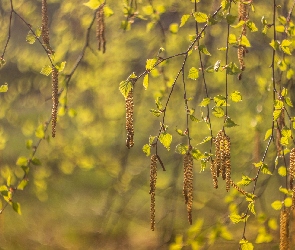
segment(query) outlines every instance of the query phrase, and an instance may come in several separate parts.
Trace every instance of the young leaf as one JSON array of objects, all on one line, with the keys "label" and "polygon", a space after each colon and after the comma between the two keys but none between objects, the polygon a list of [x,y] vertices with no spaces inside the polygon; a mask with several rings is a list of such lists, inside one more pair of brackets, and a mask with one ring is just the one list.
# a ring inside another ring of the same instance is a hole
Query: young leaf
[{"label": "young leaf", "polygon": [[285,166],[280,166],[278,169],[278,173],[279,175],[284,177],[285,176],[287,175],[287,170]]},{"label": "young leaf", "polygon": [[59,72],[62,72],[64,70],[66,63],[66,61],[62,61],[64,62],[58,63],[56,64],[55,67]]},{"label": "young leaf", "polygon": [[184,26],[186,22],[187,22],[191,15],[188,15],[186,14],[181,17],[181,22],[179,27],[180,27]]},{"label": "young leaf", "polygon": [[195,68],[195,67],[191,67],[193,68],[190,68],[189,72],[188,77],[189,78],[193,80],[195,80],[199,77],[199,73],[198,69]]},{"label": "young leaf", "polygon": [[17,202],[12,202],[12,206],[14,211],[18,213],[20,216],[21,214],[21,208],[19,203]]},{"label": "young leaf", "polygon": [[242,241],[241,239],[239,243],[241,247],[241,250],[253,250],[254,248],[253,244],[244,239],[242,239]]},{"label": "young leaf", "polygon": [[232,34],[229,34],[229,44],[237,44],[237,40],[236,35]]},{"label": "young leaf", "polygon": [[235,102],[239,102],[242,101],[242,97],[239,91],[234,91],[230,96],[231,100]]},{"label": "young leaf", "polygon": [[161,133],[159,136],[159,140],[168,151],[170,150],[170,146],[172,141],[172,135],[168,133],[164,132],[165,133]]},{"label": "young leaf", "polygon": [[151,148],[149,144],[145,144],[142,149],[143,151],[146,155],[147,156],[151,155],[150,154],[150,150]]},{"label": "young leaf", "polygon": [[36,166],[40,166],[41,165],[41,161],[38,159],[34,157],[31,159],[32,164]]},{"label": "young leaf", "polygon": [[242,180],[236,184],[239,185],[248,186],[253,180],[248,176],[243,175],[242,178]]},{"label": "young leaf", "polygon": [[290,97],[285,97],[285,101],[288,106],[293,107],[292,101],[291,101]]},{"label": "young leaf", "polygon": [[169,30],[172,34],[177,34],[177,33],[179,29],[179,27],[177,23],[172,23],[171,25],[170,23]]},{"label": "young leaf", "polygon": [[242,37],[240,41],[240,45],[248,47],[251,47],[251,45],[247,37],[243,35],[242,36]]},{"label": "young leaf", "polygon": [[266,132],[264,139],[264,141],[268,139],[272,134],[272,129],[268,129]]},{"label": "young leaf", "polygon": [[207,22],[208,18],[207,14],[200,12],[195,12],[194,15],[195,19],[198,23],[202,23]]},{"label": "young leaf", "polygon": [[6,82],[5,84],[0,86],[0,93],[3,92],[7,92],[8,90],[8,85]]},{"label": "young leaf", "polygon": [[149,82],[149,75],[147,74],[144,76],[143,85],[145,89],[146,90],[147,90]]},{"label": "young leaf", "polygon": [[175,152],[179,154],[183,154],[182,155],[186,154],[186,153],[188,150],[188,146],[183,144],[178,144],[176,147]]},{"label": "young leaf", "polygon": [[224,125],[226,127],[232,127],[239,126],[229,117],[227,117],[225,122]]},{"label": "young leaf", "polygon": [[284,201],[285,208],[286,207],[291,207],[292,205],[292,198],[291,197],[287,197]]},{"label": "young leaf", "polygon": [[282,202],[278,200],[277,200],[272,203],[271,204],[272,208],[276,210],[280,210],[282,207]]},{"label": "young leaf", "polygon": [[18,158],[16,162],[16,165],[19,166],[27,166],[28,164],[28,159],[26,157],[22,156]]},{"label": "young leaf", "polygon": [[212,110],[212,114],[216,117],[220,118],[224,116],[224,110],[220,107],[214,107]]},{"label": "young leaf", "polygon": [[247,24],[247,27],[251,30],[249,31],[254,32],[258,31],[258,29],[255,24],[255,23],[251,21],[247,21],[246,26]]},{"label": "young leaf", "polygon": [[43,139],[45,137],[44,126],[43,124],[40,124],[37,128],[35,132],[35,136],[38,138]]},{"label": "young leaf", "polygon": [[204,45],[200,45],[198,48],[200,52],[204,53],[206,55],[211,56],[211,55],[207,49],[208,48]]},{"label": "young leaf", "polygon": [[122,94],[126,99],[128,95],[131,90],[132,90],[133,86],[131,81],[126,80],[121,82],[120,81],[119,88],[119,89]]},{"label": "young leaf", "polygon": [[158,59],[147,59],[146,62],[146,69],[148,70],[152,70],[153,69],[155,64],[156,64],[157,60]]},{"label": "young leaf", "polygon": [[22,190],[27,186],[28,182],[28,180],[27,179],[23,179],[19,184],[17,187],[17,190]]},{"label": "young leaf", "polygon": [[185,136],[185,134],[182,130],[178,129],[174,130],[181,136]]},{"label": "young leaf", "polygon": [[88,7],[89,7],[89,8],[94,10],[98,8],[100,4],[100,1],[98,0],[90,0],[87,2],[82,4],[84,5]]},{"label": "young leaf", "polygon": [[52,67],[49,65],[45,65],[41,70],[41,72],[40,73],[46,76],[49,76],[50,75],[52,71]]},{"label": "young leaf", "polygon": [[163,113],[161,111],[153,109],[148,110],[155,116],[158,117]]},{"label": "young leaf", "polygon": [[199,105],[199,106],[204,107],[205,107],[210,104],[211,99],[209,98],[204,98]]}]

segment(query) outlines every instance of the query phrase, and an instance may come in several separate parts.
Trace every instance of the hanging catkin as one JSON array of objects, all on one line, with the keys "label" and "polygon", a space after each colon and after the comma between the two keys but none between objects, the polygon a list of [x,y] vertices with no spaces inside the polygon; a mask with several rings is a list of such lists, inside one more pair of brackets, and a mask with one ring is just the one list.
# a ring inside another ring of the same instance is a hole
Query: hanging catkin
[{"label": "hanging catkin", "polygon": [[218,184],[217,173],[216,165],[214,160],[212,160],[210,165],[210,169],[212,177],[213,182],[213,186],[216,190],[218,188]]},{"label": "hanging catkin", "polygon": [[150,192],[149,192],[151,196],[150,210],[151,222],[151,230],[154,231],[155,227],[155,192],[156,188],[157,172],[157,154],[156,156],[155,154],[151,156],[150,173]]},{"label": "hanging catkin", "polygon": [[47,0],[42,0],[42,22],[41,31],[41,35],[43,42],[43,43],[47,50],[47,53],[52,54],[52,50],[50,46],[49,31],[48,17],[47,4]]},{"label": "hanging catkin", "polygon": [[184,155],[183,165],[184,169],[183,194],[184,196],[187,208],[188,218],[189,223],[192,224],[192,215],[193,195],[193,159],[192,155],[189,152]]},{"label": "hanging catkin", "polygon": [[134,143],[134,134],[133,115],[134,110],[133,95],[133,90],[131,89],[128,94],[125,100],[126,116],[126,129],[127,133],[126,146],[129,148],[133,147]]},{"label": "hanging catkin", "polygon": [[99,52],[101,49],[104,54],[106,50],[105,29],[104,14],[104,4],[102,4],[98,9],[96,13],[96,36],[98,44],[98,48]]},{"label": "hanging catkin", "polygon": [[289,174],[289,186],[292,191],[292,207],[290,208],[294,209],[295,207],[295,187],[293,183],[295,178],[295,148],[292,148],[290,153],[290,157]]},{"label": "hanging catkin", "polygon": [[57,116],[58,106],[58,70],[54,67],[52,67],[52,137],[55,137],[56,131]]},{"label": "hanging catkin", "polygon": [[289,213],[285,208],[281,210],[280,217],[280,250],[289,250]]}]

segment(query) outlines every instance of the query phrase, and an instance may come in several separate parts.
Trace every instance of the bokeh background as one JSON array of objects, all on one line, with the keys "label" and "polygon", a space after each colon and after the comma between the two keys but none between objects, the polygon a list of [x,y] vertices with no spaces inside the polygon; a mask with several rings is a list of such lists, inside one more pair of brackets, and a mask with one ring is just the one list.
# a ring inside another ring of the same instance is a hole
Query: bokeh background
[{"label": "bokeh background", "polygon": [[[181,15],[191,13],[194,8],[194,1],[106,1],[113,14],[105,19],[107,48],[105,54],[97,50],[94,25],[90,32],[89,47],[67,86],[66,75],[70,73],[80,55],[86,39],[86,33],[94,14],[93,10],[77,0],[48,0],[51,44],[55,52],[55,62],[66,61],[66,66],[59,79],[60,87],[65,89],[61,94],[56,138],[52,139],[50,125],[34,156],[40,160],[41,165],[32,165],[28,176],[29,182],[25,190],[14,193],[13,200],[20,203],[22,215],[18,214],[8,205],[0,216],[0,249],[192,249],[237,249],[243,232],[244,223],[233,224],[227,216],[233,211],[246,212],[248,202],[235,190],[225,192],[225,184],[221,180],[217,191],[213,187],[209,165],[204,170],[197,160],[194,165],[194,189],[193,226],[188,225],[186,210],[182,193],[183,172],[181,155],[175,153],[176,144],[187,142],[175,132],[176,128],[185,130],[186,124],[182,82],[177,80],[166,114],[166,122],[173,137],[170,152],[160,146],[159,153],[166,169],[164,173],[159,166],[156,194],[156,231],[150,231],[149,160],[142,151],[142,146],[147,143],[149,136],[158,134],[161,119],[152,115],[149,110],[155,108],[155,99],[160,96],[165,101],[171,90],[171,85],[183,61],[183,57],[176,57],[168,61],[165,66],[153,72],[147,90],[142,86],[142,79],[138,80],[134,88],[135,120],[135,146],[130,150],[125,147],[125,102],[118,85],[133,72],[138,75],[145,70],[146,60],[156,56],[160,47],[165,48],[163,56],[171,56],[185,51],[190,44],[189,35],[195,34],[195,23],[192,18],[174,34],[170,29],[172,23],[180,24]],[[49,64],[47,55],[37,42],[32,45],[26,42],[28,28],[17,16],[13,14],[10,39],[5,55],[6,64],[0,71],[0,84],[8,83],[9,92],[0,94],[0,185],[6,185],[8,176],[12,176],[11,185],[17,185],[24,172],[16,163],[20,156],[30,157],[39,138],[35,136],[36,129],[51,118],[51,77],[40,74],[42,67]],[[272,95],[271,65],[272,49],[269,44],[272,38],[271,30],[265,35],[261,33],[263,26],[260,21],[262,16],[271,22],[273,8],[266,2],[254,3],[255,11],[249,14],[259,30],[254,33],[248,32],[248,38],[252,46],[245,58],[246,69],[240,82],[235,76],[229,76],[229,92],[240,91],[244,101],[230,104],[228,108],[229,115],[239,126],[226,129],[232,143],[232,179],[236,182],[240,181],[243,174],[255,177],[257,170],[252,163],[260,161],[266,148],[265,133],[272,126]],[[274,175],[261,175],[257,185],[256,216],[252,215],[247,225],[247,239],[255,244],[255,249],[278,249],[279,240],[278,223],[279,212],[271,208],[271,203],[284,197],[277,189],[284,183],[284,178],[277,174],[274,164],[276,153],[272,143],[265,160]],[[190,124],[192,144],[203,152],[210,152],[210,142],[198,145],[210,132],[201,117],[208,111],[198,105],[206,95],[201,78],[196,81],[187,79],[188,96],[193,98],[189,103],[199,121]],[[206,67],[213,66],[218,59],[224,67],[225,51],[216,49],[226,46],[226,22],[222,19],[218,24],[209,27],[200,42],[207,46],[211,56],[202,56]],[[41,1],[19,0],[13,2],[14,10],[35,29],[41,26]],[[225,71],[206,73],[209,96],[225,95]],[[0,2],[0,51],[3,51],[8,36],[10,8],[10,1],[4,0]],[[125,31],[120,27],[122,21],[127,21],[123,11],[130,2],[137,3],[137,10],[140,18],[135,18],[130,30]],[[198,10],[210,14],[219,7],[220,1],[211,0],[198,2]],[[214,136],[222,128],[223,120],[210,114]],[[186,69],[201,66],[195,49],[187,62]],[[292,1],[282,1],[278,14],[286,16]],[[281,83],[289,90],[290,98],[294,100],[293,79]],[[230,46],[229,59],[238,64],[236,47]],[[158,15],[160,24],[150,12],[151,4]],[[237,16],[237,4],[232,5],[232,13]],[[240,30],[231,28],[232,33],[239,35]],[[250,185],[246,190],[250,192],[254,186]],[[2,199],[1,206],[5,207],[6,202]],[[154,22],[151,30],[146,29]]]}]

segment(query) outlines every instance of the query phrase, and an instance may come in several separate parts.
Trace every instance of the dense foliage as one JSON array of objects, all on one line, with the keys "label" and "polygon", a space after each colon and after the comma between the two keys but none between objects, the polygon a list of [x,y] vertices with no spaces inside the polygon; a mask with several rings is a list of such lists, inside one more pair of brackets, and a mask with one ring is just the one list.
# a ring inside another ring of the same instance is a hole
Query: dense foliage
[{"label": "dense foliage", "polygon": [[77,0],[64,1],[58,0],[5,0],[0,3],[1,34],[0,39],[2,54],[0,58],[1,75],[0,144],[1,153],[0,166],[0,228],[0,247],[6,249],[63,249],[254,249],[291,249],[295,242],[290,236],[294,230],[295,188],[293,184],[295,176],[295,153],[293,136],[295,127],[294,96],[294,68],[293,57],[295,30],[293,12],[295,1],[288,1],[188,0],[184,1],[136,0],[111,1],[93,0],[84,3]]}]

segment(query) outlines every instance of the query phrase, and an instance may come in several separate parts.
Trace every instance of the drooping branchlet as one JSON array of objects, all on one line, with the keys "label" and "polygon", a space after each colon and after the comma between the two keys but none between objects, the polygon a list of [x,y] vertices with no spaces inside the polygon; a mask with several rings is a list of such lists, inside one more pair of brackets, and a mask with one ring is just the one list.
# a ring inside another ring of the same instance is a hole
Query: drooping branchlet
[{"label": "drooping branchlet", "polygon": [[41,31],[41,35],[43,42],[43,43],[47,50],[47,53],[52,54],[53,52],[50,46],[49,31],[49,24],[48,19],[49,21],[48,15],[47,4],[47,0],[42,0],[42,22]]},{"label": "drooping branchlet", "polygon": [[289,215],[289,211],[285,208],[281,210],[280,217],[280,250],[289,250]]},{"label": "drooping branchlet", "polygon": [[189,223],[192,224],[192,215],[193,195],[193,157],[188,151],[184,156],[183,164],[184,170],[183,192],[184,197],[187,208],[188,218]]},{"label": "drooping branchlet", "polygon": [[96,13],[96,36],[98,44],[98,48],[99,52],[101,49],[104,54],[106,50],[105,29],[104,14],[104,4],[100,5]]},{"label": "drooping branchlet", "polygon": [[127,133],[126,146],[130,149],[134,144],[134,134],[133,115],[134,110],[133,95],[133,90],[131,89],[128,94],[125,100],[126,116],[126,129]]},{"label": "drooping branchlet", "polygon": [[155,192],[156,188],[157,172],[157,154],[156,156],[155,154],[151,156],[150,173],[150,192],[149,192],[151,196],[150,212],[151,220],[151,230],[154,231],[155,227]]},{"label": "drooping branchlet", "polygon": [[54,67],[52,67],[52,137],[55,137],[56,131],[57,116],[58,106],[58,70]]}]

